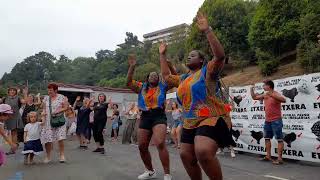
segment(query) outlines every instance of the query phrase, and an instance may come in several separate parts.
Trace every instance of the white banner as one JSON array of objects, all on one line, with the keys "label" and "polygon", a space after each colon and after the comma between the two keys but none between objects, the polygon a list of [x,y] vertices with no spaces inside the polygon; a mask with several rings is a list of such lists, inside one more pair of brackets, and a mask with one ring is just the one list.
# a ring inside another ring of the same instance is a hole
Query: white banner
[{"label": "white banner", "polygon": [[[320,73],[293,77],[274,81],[275,85],[275,90],[285,96],[287,100],[282,106],[284,140],[285,144],[283,156],[285,158],[316,162],[320,162]],[[249,85],[244,87],[232,87],[229,89],[231,98],[233,98],[234,104],[234,108],[231,114],[233,125],[233,136],[237,144],[237,150],[247,152],[262,154],[266,154],[263,135],[263,129],[265,118],[264,106],[263,101],[256,101],[251,98]],[[274,138],[272,141],[272,155],[277,157],[277,142]],[[255,85],[255,93],[264,93],[262,86],[264,84],[260,83]]]}]

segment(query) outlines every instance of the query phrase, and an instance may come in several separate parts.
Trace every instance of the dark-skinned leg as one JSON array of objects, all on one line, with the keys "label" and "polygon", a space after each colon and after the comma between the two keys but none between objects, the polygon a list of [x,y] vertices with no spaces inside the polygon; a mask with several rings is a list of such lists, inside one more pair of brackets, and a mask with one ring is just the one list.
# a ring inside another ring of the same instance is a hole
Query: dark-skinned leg
[{"label": "dark-skinned leg", "polygon": [[216,142],[212,139],[208,137],[204,136],[196,136],[195,139],[195,153],[198,160],[202,168],[210,180],[223,180],[222,173],[219,161],[216,156],[216,153],[218,149],[218,146]]},{"label": "dark-skinned leg", "polygon": [[184,166],[191,180],[202,180],[202,175],[201,170],[196,157],[194,148],[194,144],[181,143],[180,156]]},{"label": "dark-skinned leg", "polygon": [[149,150],[149,145],[151,138],[151,131],[145,129],[141,129],[141,127],[138,131],[138,145],[141,158],[147,170],[153,171],[154,170],[152,165],[151,156]]},{"label": "dark-skinned leg", "polygon": [[153,127],[153,141],[158,150],[160,159],[164,170],[165,174],[170,174],[170,164],[169,155],[165,142],[166,136],[166,132],[167,126],[164,124],[158,124]]}]

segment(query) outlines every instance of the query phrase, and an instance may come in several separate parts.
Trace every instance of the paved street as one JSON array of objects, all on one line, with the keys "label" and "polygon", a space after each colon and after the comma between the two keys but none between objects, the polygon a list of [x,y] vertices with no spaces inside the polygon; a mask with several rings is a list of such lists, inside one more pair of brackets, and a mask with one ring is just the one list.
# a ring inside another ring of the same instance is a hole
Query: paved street
[{"label": "paved street", "polygon": [[[43,158],[36,157],[37,165],[27,166],[23,165],[23,156],[19,154],[9,157],[6,166],[0,168],[0,180],[135,180],[138,174],[143,171],[143,165],[138,155],[138,148],[133,145],[123,145],[119,143],[115,143],[108,142],[106,155],[95,154],[91,152],[94,148],[93,144],[88,151],[78,149],[76,141],[72,141],[68,140],[66,147],[67,163],[61,165],[57,160],[57,153],[55,153],[55,161],[50,164],[41,164],[40,161]],[[293,180],[320,180],[320,164],[309,163],[296,161],[290,161],[282,166],[275,166],[270,163],[259,162],[257,155],[243,154],[239,155],[234,159],[230,158],[228,152],[223,155],[219,155],[223,170],[225,180],[270,180],[275,179],[284,180],[288,179]],[[170,147],[170,155],[172,174],[176,180],[187,180],[188,178],[181,162],[177,151]],[[162,179],[163,174],[155,147],[151,147],[154,165],[158,172],[158,179]]]}]

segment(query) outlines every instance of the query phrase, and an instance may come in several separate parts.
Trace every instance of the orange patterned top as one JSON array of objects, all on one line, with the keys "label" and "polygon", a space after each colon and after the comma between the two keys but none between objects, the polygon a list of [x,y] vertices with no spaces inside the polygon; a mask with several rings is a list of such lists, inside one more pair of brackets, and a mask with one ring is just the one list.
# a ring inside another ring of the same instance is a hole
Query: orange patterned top
[{"label": "orange patterned top", "polygon": [[[231,120],[229,114],[226,110],[225,105],[220,94],[217,94],[219,87],[218,83],[219,83],[218,78],[220,70],[224,64],[222,62],[214,61],[210,61],[208,64],[198,71],[192,74],[185,74],[181,76],[174,75],[170,75],[168,79],[167,78],[167,83],[169,86],[178,87],[177,92],[177,96],[178,102],[182,105],[183,109],[184,124],[184,128],[191,129],[206,125],[211,126],[215,126],[218,119],[221,117],[225,120],[230,129],[231,125]],[[210,70],[214,70],[212,74],[207,72],[208,67],[210,67]]]}]

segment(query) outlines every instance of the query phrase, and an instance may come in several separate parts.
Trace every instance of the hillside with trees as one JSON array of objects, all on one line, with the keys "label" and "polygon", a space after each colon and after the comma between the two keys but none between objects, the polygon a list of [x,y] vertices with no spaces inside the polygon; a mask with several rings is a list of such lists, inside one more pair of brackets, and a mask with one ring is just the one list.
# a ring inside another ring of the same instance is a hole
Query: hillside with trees
[{"label": "hillside with trees", "polygon": [[[199,9],[207,15],[211,26],[225,48],[228,65],[222,75],[226,75],[225,80],[234,75],[238,77],[249,78],[245,74],[251,72],[260,73],[262,76],[281,77],[281,73],[288,72],[284,75],[290,75],[290,69],[298,69],[292,75],[303,73],[320,72],[320,46],[317,42],[317,35],[320,31],[320,0],[263,0],[255,1],[233,0],[206,0]],[[115,50],[97,50],[95,57],[79,57],[71,59],[64,55],[56,57],[48,52],[41,52],[25,58],[22,62],[16,64],[10,73],[5,73],[1,80],[3,87],[13,85],[24,86],[28,82],[30,89],[34,91],[45,91],[46,84],[51,81],[80,84],[125,88],[127,68],[127,56],[133,52],[137,57],[136,79],[143,81],[149,71],[159,71],[159,60],[158,45],[147,41],[141,46],[137,37],[132,32],[127,32],[123,45]],[[190,49],[200,49],[206,53],[210,60],[210,49],[204,35],[199,32],[194,21],[191,25],[188,37],[181,40],[178,30],[173,36],[168,49],[168,57],[177,68],[178,72],[185,72],[184,61]],[[289,67],[289,72],[281,67]],[[230,81],[230,85],[235,85]],[[239,79],[240,82],[245,82]]]}]

